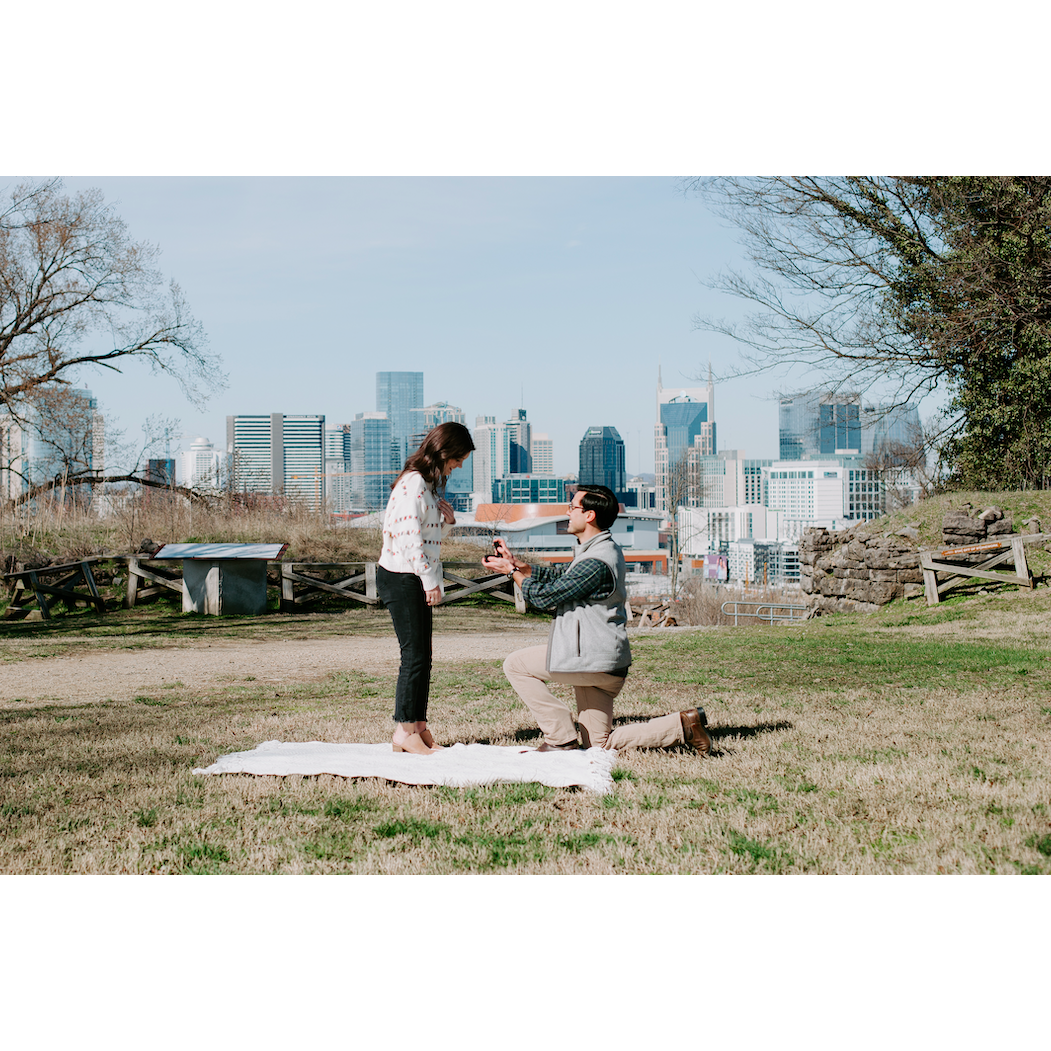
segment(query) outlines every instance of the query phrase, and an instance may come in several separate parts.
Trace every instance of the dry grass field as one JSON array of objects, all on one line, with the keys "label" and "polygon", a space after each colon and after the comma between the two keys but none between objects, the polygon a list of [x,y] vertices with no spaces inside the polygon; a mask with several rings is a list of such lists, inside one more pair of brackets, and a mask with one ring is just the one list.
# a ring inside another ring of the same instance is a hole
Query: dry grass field
[{"label": "dry grass field", "polygon": [[[634,667],[616,708],[620,719],[633,720],[701,704],[708,711],[717,751],[706,759],[685,751],[622,754],[615,769],[615,790],[604,797],[534,785],[455,790],[326,777],[198,776],[191,770],[267,740],[379,741],[388,739],[396,668],[389,656],[393,633],[385,612],[347,609],[256,618],[183,616],[171,601],[100,617],[88,612],[59,615],[51,622],[0,621],[0,873],[809,874],[1051,873],[1051,591],[974,586],[929,610],[921,597],[871,615],[835,615],[788,627],[720,627],[643,632],[633,635]],[[62,512],[0,521],[0,546],[9,562],[130,551],[147,535],[155,540],[290,541],[290,559],[346,561],[374,557],[375,538],[286,509],[279,514],[234,508],[203,510],[157,500],[123,509],[107,523]],[[546,617],[517,615],[504,604],[479,602],[439,609],[436,628],[461,656],[436,665],[430,721],[441,742],[539,743],[539,734],[501,674],[501,662],[522,629],[542,632]],[[1000,504],[1020,522],[1035,513],[1051,525],[1051,494],[957,494],[911,507],[871,529],[918,525],[922,543],[938,544],[941,514],[948,506]],[[341,641],[358,652],[377,640],[370,660],[339,660]],[[448,559],[470,558],[476,549],[464,543],[447,551]],[[1034,567],[1044,573],[1048,555],[1034,550]],[[293,650],[301,663],[275,672]]]},{"label": "dry grass field", "polygon": [[[170,873],[614,874],[1051,873],[1051,589],[964,594],[929,611],[921,599],[893,605],[876,615],[827,617],[792,627],[652,631],[634,636],[635,666],[617,706],[619,719],[638,719],[703,703],[714,730],[717,753],[704,759],[688,751],[623,753],[615,770],[615,791],[604,797],[532,784],[449,790],[333,777],[198,776],[191,770],[266,740],[380,741],[388,738],[395,669],[388,663],[280,680],[224,671],[190,689],[177,679],[136,695],[91,695],[76,681],[47,680],[54,657],[133,652],[147,663],[158,650],[195,654],[215,646],[265,648],[268,641],[390,638],[389,617],[369,611],[255,618],[189,618],[162,604],[100,618],[88,613],[57,617],[52,623],[0,622],[0,669],[39,667],[45,696],[0,700],[4,739],[0,757],[0,873]],[[439,740],[537,744],[538,734],[501,674],[502,646],[495,654],[436,667],[431,716]],[[444,634],[514,631],[524,619],[491,604],[440,610],[437,629]]]}]

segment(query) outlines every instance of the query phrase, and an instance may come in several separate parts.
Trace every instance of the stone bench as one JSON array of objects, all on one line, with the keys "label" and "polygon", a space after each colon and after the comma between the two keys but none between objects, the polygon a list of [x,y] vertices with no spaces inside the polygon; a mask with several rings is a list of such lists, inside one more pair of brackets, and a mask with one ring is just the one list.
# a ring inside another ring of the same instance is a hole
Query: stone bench
[{"label": "stone bench", "polygon": [[279,560],[289,544],[211,543],[166,544],[150,556],[150,561],[180,560],[182,567],[182,612],[212,615],[261,615],[267,611],[267,562]]}]

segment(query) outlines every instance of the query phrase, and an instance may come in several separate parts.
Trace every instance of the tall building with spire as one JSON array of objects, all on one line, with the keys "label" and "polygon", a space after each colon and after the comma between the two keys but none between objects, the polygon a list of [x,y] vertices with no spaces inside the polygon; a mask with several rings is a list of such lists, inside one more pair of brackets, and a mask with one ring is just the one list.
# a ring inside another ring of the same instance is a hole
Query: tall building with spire
[{"label": "tall building with spire", "polygon": [[717,451],[714,386],[710,364],[707,384],[705,388],[664,387],[659,366],[656,402],[655,446],[655,481],[657,510],[673,511],[677,506],[699,506],[696,475],[697,457],[714,455]]}]

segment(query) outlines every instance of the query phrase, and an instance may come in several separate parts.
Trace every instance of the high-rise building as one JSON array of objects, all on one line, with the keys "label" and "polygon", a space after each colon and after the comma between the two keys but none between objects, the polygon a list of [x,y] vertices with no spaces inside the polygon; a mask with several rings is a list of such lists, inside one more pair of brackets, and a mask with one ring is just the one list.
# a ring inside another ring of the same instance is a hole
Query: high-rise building
[{"label": "high-rise building", "polygon": [[839,455],[859,455],[862,451],[860,397],[855,394],[826,394],[811,392],[779,400],[779,431],[780,459],[785,460],[798,460]]},{"label": "high-rise building", "polygon": [[325,508],[325,417],[321,415],[289,415],[277,413],[266,415],[227,416],[227,450],[231,483],[235,491],[265,493],[298,501],[314,511]]},{"label": "high-rise building", "polygon": [[923,434],[918,409],[911,405],[899,406],[865,405],[862,413],[863,454],[874,457],[875,465],[882,468],[915,465],[917,451],[923,445]]},{"label": "high-rise building", "polygon": [[842,528],[851,522],[866,521],[882,516],[887,511],[887,480],[884,472],[867,467],[863,457],[842,455],[824,459],[776,461],[764,469],[768,487],[768,506],[783,512],[786,535],[796,539],[808,527]]},{"label": "high-rise building", "polygon": [[673,510],[672,504],[689,506],[689,457],[712,456],[717,452],[713,380],[709,368],[709,380],[706,388],[664,388],[659,369],[657,393],[657,421],[655,425],[655,482],[657,509],[664,511]]},{"label": "high-rise building", "polygon": [[326,491],[329,509],[337,514],[353,510],[351,475],[351,434],[349,424],[325,429],[325,461]]},{"label": "high-rise building", "polygon": [[[418,448],[428,432],[441,423],[451,422],[467,424],[463,409],[442,401],[425,407],[412,410],[414,421],[414,432],[411,442],[412,449]],[[468,511],[472,508],[470,496],[474,489],[473,476],[473,453],[465,459],[463,464],[452,472],[447,481],[445,492],[445,496],[455,509],[461,511]]]},{"label": "high-rise building", "polygon": [[525,408],[519,408],[512,419],[507,422],[509,438],[509,464],[508,473],[517,474],[532,474],[532,454],[531,425],[527,419]]},{"label": "high-rise building", "polygon": [[[50,391],[24,407],[18,418],[6,410],[0,412],[0,498],[14,500],[34,487],[58,478],[72,478],[90,473],[99,474],[104,470],[104,422],[96,399],[90,389]],[[91,494],[90,483],[67,490],[67,497]]]},{"label": "high-rise building", "polygon": [[771,466],[773,459],[746,459],[743,463],[743,482],[744,486],[743,505],[758,504],[768,506],[768,479],[763,469]]},{"label": "high-rise building", "polygon": [[578,484],[605,485],[622,499],[627,488],[625,462],[625,443],[614,426],[593,426],[588,428],[579,445],[579,461]]},{"label": "high-rise building", "polygon": [[390,420],[384,412],[366,412],[357,414],[350,425],[350,472],[351,502],[356,509],[368,511],[382,511],[388,501],[391,486],[400,471],[401,464],[396,469],[392,463],[390,452],[392,444]]},{"label": "high-rise building", "polygon": [[877,457],[885,466],[900,465],[909,459],[909,453],[919,446],[922,436],[918,411],[914,406],[891,406],[863,403],[858,393],[812,391],[781,399],[779,407],[780,460],[803,460],[847,456]]},{"label": "high-rise building", "polygon": [[532,463],[532,472],[534,476],[554,476],[553,442],[546,433],[533,433],[530,448]]},{"label": "high-rise building", "polygon": [[207,438],[199,437],[192,442],[189,450],[178,453],[178,475],[182,485],[188,488],[217,489],[220,483],[221,454]]},{"label": "high-rise building", "polygon": [[479,504],[489,502],[493,499],[493,484],[509,473],[510,457],[510,434],[506,423],[497,423],[495,416],[477,416],[472,434],[476,452],[472,453],[473,467],[473,490]]},{"label": "high-rise building", "polygon": [[412,411],[424,407],[424,374],[420,372],[376,372],[376,411],[387,414],[391,435],[391,452],[392,466],[400,472],[406,458],[419,445],[412,442],[419,421]]},{"label": "high-rise building", "polygon": [[446,422],[454,422],[466,425],[466,418],[463,410],[444,401],[440,401],[428,406],[411,409],[413,424],[410,454],[421,443],[428,432],[440,424]]}]

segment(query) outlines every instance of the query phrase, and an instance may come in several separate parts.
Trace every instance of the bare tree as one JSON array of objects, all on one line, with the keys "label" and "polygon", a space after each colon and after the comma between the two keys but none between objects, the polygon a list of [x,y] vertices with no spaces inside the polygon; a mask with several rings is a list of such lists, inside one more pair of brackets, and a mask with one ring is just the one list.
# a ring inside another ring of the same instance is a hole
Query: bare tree
[{"label": "bare tree", "polygon": [[863,459],[864,468],[874,476],[881,488],[883,507],[883,513],[891,513],[915,502],[918,497],[932,496],[938,488],[938,472],[931,469],[932,456],[924,439],[922,430],[918,429],[909,433],[905,440],[887,440],[877,445]]},{"label": "bare tree", "polygon": [[139,359],[176,378],[191,401],[201,405],[209,394],[226,385],[216,357],[209,353],[202,326],[191,316],[177,283],[166,286],[154,267],[158,248],[130,239],[125,225],[96,189],[70,197],[62,193],[61,179],[19,183],[10,193],[10,204],[0,210],[0,405],[17,418],[44,391],[70,386],[73,375],[88,365],[120,371],[126,360]]},{"label": "bare tree", "polygon": [[940,447],[957,486],[1042,487],[1051,479],[1051,301],[1051,176],[991,176],[809,177],[684,179],[683,190],[700,192],[741,231],[753,271],[726,271],[711,285],[749,303],[755,309],[740,326],[708,317],[697,319],[698,326],[730,335],[746,346],[750,370],[792,366],[808,371],[817,387],[842,386],[865,393],[878,388],[881,402],[902,406],[940,387],[951,396],[940,427],[928,432],[927,439]]},{"label": "bare tree", "polygon": [[669,568],[671,599],[675,599],[678,593],[681,552],[687,537],[680,535],[682,528],[678,513],[679,507],[700,507],[704,505],[704,489],[696,458],[687,454],[669,464],[666,475],[666,510],[669,522],[668,564]]}]

